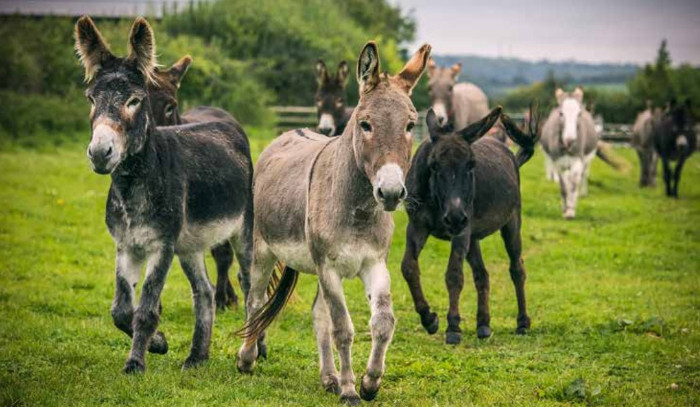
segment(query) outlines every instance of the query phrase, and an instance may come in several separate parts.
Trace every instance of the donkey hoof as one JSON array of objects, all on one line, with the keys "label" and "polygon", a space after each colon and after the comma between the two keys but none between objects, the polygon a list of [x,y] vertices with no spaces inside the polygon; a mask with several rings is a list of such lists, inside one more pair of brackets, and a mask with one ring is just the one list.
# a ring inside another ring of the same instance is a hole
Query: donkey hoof
[{"label": "donkey hoof", "polygon": [[446,344],[452,345],[456,345],[460,343],[462,335],[461,332],[447,331],[446,334],[446,338],[445,340]]},{"label": "donkey hoof", "polygon": [[340,402],[351,406],[355,406],[360,404],[361,400],[359,396],[353,391],[354,392],[348,394],[344,394],[340,396]]},{"label": "donkey hoof", "polygon": [[575,210],[573,209],[568,209],[564,212],[563,216],[565,219],[570,220],[575,218]]},{"label": "donkey hoof", "polygon": [[226,296],[225,293],[216,293],[215,296],[216,308],[220,311],[224,311],[229,308],[235,307],[237,304],[236,300]]},{"label": "donkey hoof", "polygon": [[477,336],[479,339],[483,339],[488,338],[492,335],[492,332],[489,326],[481,326],[477,327]]},{"label": "donkey hoof", "polygon": [[190,369],[199,367],[206,363],[208,359],[208,357],[203,357],[190,355],[185,361],[182,366],[182,370],[184,371]]},{"label": "donkey hoof", "polygon": [[518,321],[516,332],[519,335],[524,335],[528,333],[530,329],[530,321],[529,317],[521,321]]},{"label": "donkey hoof", "polygon": [[125,364],[124,369],[123,367],[123,372],[127,374],[137,374],[145,372],[145,366],[143,362],[135,359],[129,359]]},{"label": "donkey hoof", "polygon": [[327,375],[321,378],[322,384],[326,392],[338,395],[340,394],[340,386],[338,376],[330,374],[332,375]]},{"label": "donkey hoof", "polygon": [[431,311],[425,318],[421,317],[421,322],[423,326],[430,335],[435,334],[439,327],[439,320],[437,314]]},{"label": "donkey hoof", "polygon": [[[360,392],[360,397],[366,401],[370,401],[374,399],[378,393],[380,384],[380,379],[374,381],[370,379],[364,374],[361,381]],[[374,382],[374,384],[369,384],[367,383]]]},{"label": "donkey hoof", "polygon": [[240,373],[245,374],[252,374],[255,366],[255,360],[254,358],[252,362],[243,361],[239,354],[237,358],[237,369]]},{"label": "donkey hoof", "polygon": [[157,332],[152,338],[149,344],[148,350],[150,353],[161,354],[166,354],[168,351],[168,344],[164,334],[161,332]]}]

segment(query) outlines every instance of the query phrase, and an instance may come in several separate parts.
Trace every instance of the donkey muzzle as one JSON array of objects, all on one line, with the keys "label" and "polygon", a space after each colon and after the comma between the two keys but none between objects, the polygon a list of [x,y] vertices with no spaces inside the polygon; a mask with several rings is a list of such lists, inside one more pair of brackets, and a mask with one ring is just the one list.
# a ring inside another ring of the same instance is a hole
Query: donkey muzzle
[{"label": "donkey muzzle", "polygon": [[403,172],[400,166],[392,163],[383,165],[376,174],[373,193],[376,201],[382,205],[385,211],[394,211],[398,205],[407,195],[407,191],[403,179]]},{"label": "donkey muzzle", "polygon": [[94,171],[99,174],[110,174],[119,162],[119,154],[116,150],[115,142],[118,135],[110,126],[102,124],[98,124],[93,131],[92,138],[87,150],[87,155],[91,162]]},{"label": "donkey muzzle", "polygon": [[333,136],[335,132],[335,122],[332,115],[327,113],[323,113],[320,118],[319,123],[317,128],[318,132],[327,136]]}]

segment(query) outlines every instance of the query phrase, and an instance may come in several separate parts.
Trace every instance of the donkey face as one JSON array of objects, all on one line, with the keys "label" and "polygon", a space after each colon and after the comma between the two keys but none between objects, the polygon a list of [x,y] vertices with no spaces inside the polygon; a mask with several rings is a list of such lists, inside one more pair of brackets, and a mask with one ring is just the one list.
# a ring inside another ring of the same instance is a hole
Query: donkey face
[{"label": "donkey face", "polygon": [[120,58],[113,55],[94,24],[89,17],[81,17],[76,26],[76,48],[86,72],[85,76],[88,86],[85,93],[91,104],[90,118],[92,126],[92,137],[86,153],[92,164],[94,171],[100,174],[109,174],[129,155],[139,152],[143,147],[151,124],[150,109],[147,90],[147,82],[154,81],[153,74],[155,65],[153,32],[144,18],[138,18],[132,27],[129,42],[130,54],[125,58]]},{"label": "donkey face", "polygon": [[695,122],[691,113],[691,103],[688,99],[684,104],[678,105],[673,101],[670,105],[668,115],[670,123],[670,133],[676,141],[677,146],[683,145],[687,145],[690,138],[695,132]]},{"label": "donkey face", "polygon": [[410,162],[411,147],[413,142],[411,133],[418,116],[409,96],[413,88],[420,78],[426,65],[430,50],[430,45],[423,45],[396,76],[379,73],[379,60],[377,47],[374,42],[369,42],[364,48],[358,61],[357,78],[359,83],[360,97],[354,114],[355,120],[351,121],[355,159],[359,168],[363,169],[373,186],[373,193],[376,200],[387,211],[393,211],[407,195],[404,181]]},{"label": "donkey face", "polygon": [[319,123],[317,129],[320,133],[330,136],[334,135],[339,122],[341,122],[345,113],[346,101],[346,87],[349,71],[348,64],[342,60],[338,66],[336,75],[330,75],[323,61],[319,59],[316,65],[316,69],[318,86],[315,97],[317,112]]},{"label": "donkey face", "polygon": [[156,79],[156,83],[148,83],[148,94],[155,124],[161,126],[167,126],[179,124],[180,120],[178,108],[177,93],[182,80],[193,59],[189,55],[183,57],[167,70],[163,70],[156,67],[154,74]]},{"label": "donkey face", "polygon": [[440,126],[444,126],[449,120],[449,114],[451,107],[453,92],[453,87],[457,80],[458,75],[461,71],[462,66],[459,62],[455,64],[450,68],[437,67],[433,59],[431,58],[428,65],[429,88],[429,92],[431,100],[432,108],[436,116],[437,121]]},{"label": "donkey face", "polygon": [[569,151],[578,137],[579,125],[579,120],[583,111],[583,91],[579,86],[570,94],[565,92],[561,89],[557,89],[555,95],[559,104],[559,111],[560,131],[559,135],[561,144]]},{"label": "donkey face", "polygon": [[426,121],[430,134],[432,146],[427,160],[429,175],[429,187],[432,200],[438,207],[442,214],[441,221],[446,230],[453,236],[460,235],[469,230],[470,222],[473,217],[473,205],[476,187],[474,173],[475,161],[471,146],[474,142],[487,133],[498,119],[501,113],[501,108],[497,107],[481,120],[457,132],[449,133],[440,125],[436,113],[431,109],[427,112]]}]

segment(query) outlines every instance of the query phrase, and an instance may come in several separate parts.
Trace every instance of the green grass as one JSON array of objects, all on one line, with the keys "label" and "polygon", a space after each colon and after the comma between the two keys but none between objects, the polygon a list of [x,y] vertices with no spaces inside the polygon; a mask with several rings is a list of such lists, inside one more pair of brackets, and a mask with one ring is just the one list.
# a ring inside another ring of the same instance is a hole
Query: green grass
[{"label": "green grass", "polygon": [[[527,291],[533,331],[527,336],[514,335],[516,304],[506,255],[498,235],[483,241],[484,257],[491,276],[492,339],[481,341],[475,338],[475,291],[469,282],[462,295],[463,343],[455,347],[443,344],[447,298],[444,280],[449,244],[430,239],[420,260],[426,295],[441,319],[441,330],[432,337],[423,332],[399,268],[404,246],[405,212],[395,213],[396,228],[389,260],[397,329],[387,357],[387,372],[375,405],[638,405],[700,405],[700,221],[700,155],[696,154],[686,165],[680,200],[665,199],[660,188],[642,191],[636,187],[636,159],[630,150],[617,150],[635,165],[630,173],[617,173],[596,160],[592,170],[590,196],[581,200],[576,221],[561,220],[558,187],[545,181],[541,151],[523,168],[524,256],[528,272]],[[210,361],[204,368],[181,373],[180,366],[188,353],[193,320],[189,287],[179,265],[174,265],[163,295],[162,328],[171,344],[168,355],[147,355],[147,374],[134,377],[120,373],[129,348],[129,339],[112,325],[109,311],[113,289],[113,244],[103,223],[108,178],[93,174],[88,168],[83,145],[42,152],[16,150],[0,154],[0,404],[12,406],[181,405],[337,405],[337,397],[323,393],[318,376],[317,355],[310,314],[316,282],[313,276],[301,275],[297,297],[268,332],[269,359],[259,364],[254,376],[242,376],[236,372],[235,355],[241,341],[231,334],[244,321],[242,308],[217,314]],[[358,378],[363,373],[370,345],[368,308],[359,281],[347,281],[346,294],[356,329],[353,364]],[[266,142],[253,140],[256,155]]]}]

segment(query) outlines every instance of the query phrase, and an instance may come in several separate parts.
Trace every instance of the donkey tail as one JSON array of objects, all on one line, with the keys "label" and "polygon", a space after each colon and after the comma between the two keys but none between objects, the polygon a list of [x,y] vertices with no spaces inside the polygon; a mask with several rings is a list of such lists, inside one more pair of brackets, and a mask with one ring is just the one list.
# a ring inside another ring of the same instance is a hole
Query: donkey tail
[{"label": "donkey tail", "polygon": [[611,145],[602,141],[597,141],[596,156],[616,170],[618,171],[625,172],[629,169],[629,163],[622,158],[615,154],[611,147]]},{"label": "donkey tail", "polygon": [[281,277],[276,277],[274,272],[267,289],[268,295],[268,301],[258,310],[254,314],[250,316],[246,322],[235,334],[242,338],[249,344],[255,342],[259,337],[269,326],[286,305],[290,298],[298,281],[299,272],[280,262],[275,265],[276,272],[283,270]]},{"label": "donkey tail", "polygon": [[528,126],[528,133],[524,132],[511,118],[504,114],[501,117],[501,122],[505,130],[506,135],[515,143],[520,147],[516,155],[516,160],[519,167],[526,163],[533,155],[535,151],[535,147],[540,137],[540,132],[538,131],[539,123],[538,102],[535,100],[530,103]]}]

